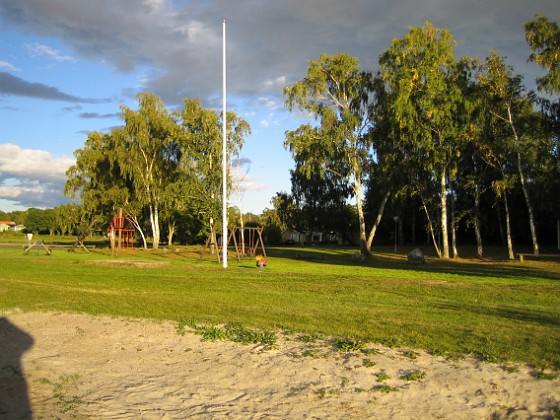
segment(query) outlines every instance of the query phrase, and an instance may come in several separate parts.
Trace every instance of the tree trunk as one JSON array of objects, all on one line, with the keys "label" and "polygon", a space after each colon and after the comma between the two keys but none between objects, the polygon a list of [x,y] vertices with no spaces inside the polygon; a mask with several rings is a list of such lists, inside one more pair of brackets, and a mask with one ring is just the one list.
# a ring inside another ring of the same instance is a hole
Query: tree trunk
[{"label": "tree trunk", "polygon": [[441,221],[442,251],[442,257],[448,259],[450,255],[449,252],[449,243],[447,222],[448,218],[447,213],[447,199],[446,176],[446,169],[443,165],[441,169],[440,180],[441,208]]},{"label": "tree trunk", "polygon": [[506,236],[508,251],[508,258],[511,260],[515,259],[514,254],[512,241],[511,232],[510,220],[509,207],[507,197],[507,193],[508,192],[504,191],[504,204],[506,219]]},{"label": "tree trunk", "polygon": [[150,215],[150,220],[152,231],[153,243],[152,248],[155,250],[159,249],[160,233],[159,224],[159,218],[157,204],[149,205]]},{"label": "tree trunk", "polygon": [[371,253],[371,249],[374,238],[378,227],[382,219],[385,207],[391,195],[391,190],[388,190],[385,195],[380,205],[376,219],[367,239],[367,249],[368,253]]},{"label": "tree trunk", "polygon": [[520,181],[526,204],[527,205],[529,221],[534,255],[539,255],[539,248],[538,244],[536,231],[535,227],[533,211],[527,187],[525,181],[524,173],[522,169],[521,159],[521,155],[519,151],[520,146],[519,142],[519,138],[513,122],[513,118],[510,105],[507,109],[508,115],[508,121],[512,130],[517,150],[517,168]]},{"label": "tree trunk", "polygon": [[415,210],[412,214],[412,245],[415,246],[416,246],[416,214]]},{"label": "tree trunk", "polygon": [[453,258],[459,258],[459,255],[457,245],[457,235],[456,233],[458,221],[456,216],[455,209],[455,199],[454,194],[451,200],[451,225],[452,233],[451,231],[452,239],[452,252]]},{"label": "tree trunk", "polygon": [[131,224],[139,233],[142,239],[143,243],[143,248],[146,249],[148,248],[147,243],[146,237],[141,227],[137,218],[138,217],[135,217],[127,216],[127,219]]},{"label": "tree trunk", "polygon": [[174,221],[169,221],[168,224],[168,247],[171,248],[173,243],[173,238],[176,228],[176,222]]},{"label": "tree trunk", "polygon": [[480,224],[480,187],[477,182],[475,185],[474,210],[474,229],[476,241],[477,251],[477,256],[482,259],[483,256],[483,249],[481,233]]},{"label": "tree trunk", "polygon": [[356,195],[356,199],[358,215],[359,222],[360,236],[360,252],[364,257],[369,255],[370,253],[368,249],[366,232],[364,212],[363,209],[363,204],[361,194],[361,184],[359,180],[355,180],[354,189]]},{"label": "tree trunk", "polygon": [[[239,218],[241,230],[240,231],[241,251],[241,255],[245,256],[246,254],[245,240],[244,223],[244,218],[242,212],[240,208],[240,220]],[[251,247],[252,243],[248,245]]]},{"label": "tree trunk", "polygon": [[423,199],[422,200],[422,207],[426,215],[428,223],[429,232],[431,236],[434,247],[439,258],[443,257],[442,256],[442,253],[438,245],[436,240],[432,222],[431,221],[427,207]]},{"label": "tree trunk", "polygon": [[524,174],[522,170],[521,161],[521,156],[519,152],[517,154],[517,160],[518,170],[520,181],[526,204],[528,211],[529,222],[532,241],[533,247],[533,252],[535,256],[539,256],[539,247],[537,239],[533,210],[531,202],[525,180]]}]

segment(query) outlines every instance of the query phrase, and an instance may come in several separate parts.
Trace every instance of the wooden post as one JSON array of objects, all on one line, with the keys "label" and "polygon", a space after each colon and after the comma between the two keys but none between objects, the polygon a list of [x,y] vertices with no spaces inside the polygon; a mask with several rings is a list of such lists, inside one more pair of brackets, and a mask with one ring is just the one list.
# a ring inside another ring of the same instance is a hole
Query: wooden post
[{"label": "wooden post", "polygon": [[[118,241],[117,252],[117,256],[121,256],[120,255],[122,240],[122,226],[119,225],[118,228]],[[122,220],[123,215],[122,208],[119,208],[119,212],[118,214],[119,220]]]}]

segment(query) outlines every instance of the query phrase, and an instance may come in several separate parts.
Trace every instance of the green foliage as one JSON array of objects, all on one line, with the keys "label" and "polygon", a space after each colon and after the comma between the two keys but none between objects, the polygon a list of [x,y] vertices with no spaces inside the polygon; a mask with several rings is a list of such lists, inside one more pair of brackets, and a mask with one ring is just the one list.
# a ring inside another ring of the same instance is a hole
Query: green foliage
[{"label": "green foliage", "polygon": [[363,366],[367,368],[370,368],[375,366],[376,364],[375,362],[369,359],[363,359],[362,363],[362,367]]},{"label": "green foliage", "polygon": [[232,324],[228,324],[224,327],[212,326],[195,326],[195,333],[201,335],[202,335],[204,341],[220,341],[229,340],[245,344],[258,344],[270,349],[276,342],[276,334],[273,332],[268,332],[258,331],[244,327],[240,324],[234,323]]},{"label": "green foliage", "polygon": [[537,14],[534,20],[530,21],[525,24],[526,38],[531,52],[529,60],[536,63],[547,70],[547,75],[537,78],[537,83],[540,90],[543,90],[551,94],[560,93],[560,29],[557,23],[550,21],[544,15]]},{"label": "green foliage", "polygon": [[[124,126],[112,130],[110,134],[90,133],[82,149],[75,151],[76,163],[67,172],[68,179],[65,192],[70,196],[81,200],[83,209],[81,220],[86,219],[90,228],[94,225],[96,215],[106,226],[119,208],[123,208],[129,222],[144,236],[145,225],[151,228],[154,248],[158,248],[161,235],[161,221],[166,221],[170,239],[179,224],[186,232],[194,227],[200,230],[201,226],[192,220],[202,219],[207,228],[211,217],[216,217],[220,207],[221,175],[221,118],[217,110],[203,109],[198,101],[186,99],[184,110],[169,113],[161,99],[150,92],[137,95],[139,109],[135,110],[122,106]],[[237,156],[245,136],[251,132],[248,123],[232,113],[228,113],[228,155]]]},{"label": "green foliage", "polygon": [[336,350],[339,352],[347,353],[352,352],[356,352],[362,350],[365,346],[364,341],[347,338],[343,339],[338,339],[334,340],[333,344]]},{"label": "green foliage", "polygon": [[419,381],[425,379],[426,375],[426,373],[420,370],[413,370],[406,372],[399,378],[406,381]]},{"label": "green foliage", "polygon": [[31,208],[26,211],[26,215],[24,223],[26,232],[33,233],[48,233],[50,226],[52,226],[53,222],[51,213],[44,210],[33,208]]},{"label": "green foliage", "polygon": [[386,385],[379,385],[381,386],[377,386],[373,389],[376,391],[383,393],[398,392],[399,390],[399,388],[393,387]]},{"label": "green foliage", "polygon": [[385,382],[387,380],[391,378],[384,370],[381,371],[375,374],[376,380],[379,383]]},{"label": "green foliage", "polygon": [[560,376],[560,374],[557,372],[546,372],[543,370],[539,370],[541,371],[537,371],[535,375],[538,379],[545,380],[555,380],[559,378]]},{"label": "green foliage", "polygon": [[302,335],[299,335],[296,339],[304,343],[313,343],[324,338],[322,335],[313,334],[309,335],[310,334],[306,334]]},{"label": "green foliage", "polygon": [[180,319],[176,327],[176,330],[177,334],[182,336],[185,335],[187,326],[193,329],[197,328],[196,324],[194,321],[190,320]]},{"label": "green foliage", "polygon": [[552,410],[551,415],[552,415],[554,420],[560,420],[560,404],[559,406]]},{"label": "green foliage", "polygon": [[57,382],[53,382],[46,378],[38,378],[35,382],[42,385],[51,386],[53,395],[56,400],[56,404],[60,409],[62,414],[70,413],[71,418],[74,418],[74,412],[78,406],[84,402],[80,397],[75,395],[71,397],[66,396],[68,386],[76,382],[80,379],[80,375],[66,375],[60,376]]}]

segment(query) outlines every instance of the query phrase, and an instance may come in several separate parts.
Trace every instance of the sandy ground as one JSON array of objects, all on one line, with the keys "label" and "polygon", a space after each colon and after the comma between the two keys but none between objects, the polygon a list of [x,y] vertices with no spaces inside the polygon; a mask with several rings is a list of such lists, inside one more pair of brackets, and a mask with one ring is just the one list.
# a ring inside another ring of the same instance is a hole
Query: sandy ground
[{"label": "sandy ground", "polygon": [[[372,419],[427,419],[552,418],[560,413],[560,379],[537,379],[529,367],[522,365],[502,365],[483,363],[471,358],[453,360],[371,344],[367,348],[377,352],[346,354],[337,352],[326,342],[304,343],[294,337],[281,337],[276,348],[264,351],[262,347],[229,342],[202,342],[200,336],[188,331],[184,336],[176,332],[177,323],[121,319],[62,313],[14,313],[0,317],[0,419],[49,419],[53,418],[140,419],[230,418],[237,419]],[[420,372],[424,379],[408,380],[404,376]]]}]

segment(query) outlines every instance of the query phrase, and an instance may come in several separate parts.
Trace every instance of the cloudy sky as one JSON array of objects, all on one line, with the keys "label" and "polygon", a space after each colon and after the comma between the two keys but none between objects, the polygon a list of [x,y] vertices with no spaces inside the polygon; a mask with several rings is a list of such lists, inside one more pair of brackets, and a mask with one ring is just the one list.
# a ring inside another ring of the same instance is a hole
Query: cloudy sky
[{"label": "cloudy sky", "polygon": [[457,41],[456,54],[486,58],[491,48],[499,51],[532,88],[540,69],[526,62],[529,54],[522,25],[540,12],[555,22],[560,22],[560,0],[163,0],[0,0],[0,210],[8,211],[31,207],[53,207],[66,201],[63,192],[66,170],[73,162],[73,151],[82,147],[90,130],[105,132],[120,124],[120,104],[135,108],[137,92],[149,91],[161,96],[170,110],[181,105],[183,98],[199,98],[205,106],[220,108],[222,85],[222,21],[227,21],[228,107],[251,124],[252,134],[246,141],[239,170],[242,186],[233,197],[234,205],[257,214],[267,207],[276,192],[290,191],[289,170],[294,166],[283,146],[284,132],[302,123],[301,116],[290,115],[283,106],[282,88],[304,77],[310,59],[316,59],[322,54],[343,51],[358,57],[364,68],[375,69],[379,55],[388,48],[392,39],[404,36],[411,26],[422,26],[426,20],[450,31]]}]

